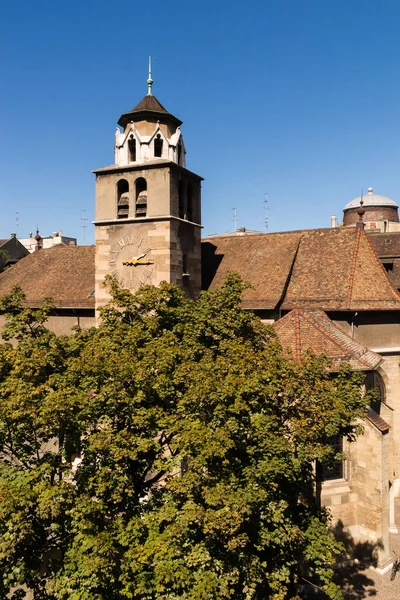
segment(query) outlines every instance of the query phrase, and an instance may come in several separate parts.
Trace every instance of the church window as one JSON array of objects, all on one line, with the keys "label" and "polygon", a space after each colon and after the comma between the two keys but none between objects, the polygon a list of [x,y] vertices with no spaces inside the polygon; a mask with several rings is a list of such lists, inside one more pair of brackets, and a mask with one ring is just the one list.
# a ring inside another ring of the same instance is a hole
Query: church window
[{"label": "church window", "polygon": [[334,452],[334,454],[331,459],[329,463],[321,465],[321,475],[323,481],[328,481],[340,479],[344,479],[344,460],[340,455],[343,451],[343,436],[337,435],[330,438],[329,442]]},{"label": "church window", "polygon": [[136,162],[136,139],[135,139],[132,134],[130,138],[128,141],[129,157],[129,161],[132,162]]},{"label": "church window", "polygon": [[154,156],[157,157],[162,157],[163,141],[160,134],[157,134],[156,138],[154,140]]},{"label": "church window", "polygon": [[189,221],[193,221],[193,186],[192,184],[188,184],[187,191],[187,218]]},{"label": "church window", "polygon": [[178,164],[181,164],[182,152],[182,145],[179,141],[178,148]]},{"label": "church window", "polygon": [[185,187],[184,183],[181,179],[179,182],[178,197],[179,195],[179,217],[182,219],[186,218],[185,217],[185,204],[184,199]]},{"label": "church window", "polygon": [[147,214],[147,181],[143,178],[138,178],[136,181],[136,202],[135,217],[145,217]]},{"label": "church window", "polygon": [[117,195],[118,199],[117,210],[117,218],[120,219],[124,218],[128,218],[129,214],[129,183],[123,179],[118,182],[117,187]]},{"label": "church window", "polygon": [[383,380],[379,373],[375,371],[371,371],[366,374],[365,382],[364,383],[366,392],[372,392],[372,397],[370,401],[370,405],[373,410],[378,414],[380,414],[380,407],[382,402],[385,402],[385,385]]}]

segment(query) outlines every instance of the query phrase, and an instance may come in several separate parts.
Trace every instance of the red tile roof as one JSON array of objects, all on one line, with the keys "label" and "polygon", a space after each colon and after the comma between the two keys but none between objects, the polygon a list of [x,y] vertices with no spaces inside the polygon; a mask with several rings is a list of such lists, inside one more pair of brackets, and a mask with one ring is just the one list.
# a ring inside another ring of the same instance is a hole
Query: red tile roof
[{"label": "red tile roof", "polygon": [[302,234],[301,232],[290,232],[288,233],[280,233],[237,236],[217,236],[204,240],[202,244],[203,274],[203,287],[212,289],[220,286],[229,272],[237,272],[245,282],[250,283],[251,287],[243,292],[243,307],[250,308],[270,309],[275,307],[283,297],[284,291]]},{"label": "red tile roof", "polygon": [[383,360],[380,356],[352,339],[337,327],[323,311],[295,309],[273,324],[283,348],[290,350],[295,358],[299,360],[309,348],[316,354],[327,356],[332,362],[332,370],[337,370],[344,363],[349,364],[353,370],[375,370]]},{"label": "red tile roof", "polygon": [[282,301],[282,308],[288,310],[299,307],[327,310],[400,310],[400,296],[396,293],[363,230],[356,228],[335,228],[271,234],[218,236],[209,238],[203,242],[203,288],[220,286],[228,271],[239,273],[244,281],[252,286],[243,293],[243,307],[273,309]]},{"label": "red tile roof", "polygon": [[95,265],[94,260],[95,246],[72,246],[58,245],[48,249],[42,249],[27,256],[10,268],[0,274],[0,296],[4,295],[10,291],[12,287],[16,285],[22,288],[27,297],[26,301],[28,305],[34,307],[40,304],[44,298],[51,298],[58,308],[65,307],[94,308],[95,301],[93,292],[95,287]]}]

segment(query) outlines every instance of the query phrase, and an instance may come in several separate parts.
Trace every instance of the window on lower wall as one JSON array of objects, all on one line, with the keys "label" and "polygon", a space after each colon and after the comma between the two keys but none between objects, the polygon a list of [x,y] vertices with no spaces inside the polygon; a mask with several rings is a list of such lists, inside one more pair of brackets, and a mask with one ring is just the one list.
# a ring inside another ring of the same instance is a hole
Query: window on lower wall
[{"label": "window on lower wall", "polygon": [[335,456],[336,455],[343,452],[343,437],[339,435],[338,436],[334,436],[330,439],[330,443],[334,451],[334,455],[333,455],[330,462],[323,465],[321,465],[321,476],[323,481],[328,481],[340,479],[344,479],[344,460]]}]

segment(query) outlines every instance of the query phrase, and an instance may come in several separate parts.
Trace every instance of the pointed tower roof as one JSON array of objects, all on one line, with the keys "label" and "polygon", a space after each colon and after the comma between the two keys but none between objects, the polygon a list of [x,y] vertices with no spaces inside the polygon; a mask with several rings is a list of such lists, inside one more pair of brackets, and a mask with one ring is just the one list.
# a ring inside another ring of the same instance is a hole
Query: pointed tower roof
[{"label": "pointed tower roof", "polygon": [[166,110],[164,106],[159,102],[155,96],[146,95],[139,103],[136,107],[121,116],[117,123],[122,127],[126,127],[127,124],[132,121],[134,122],[152,119],[160,120],[162,123],[167,121],[172,122],[177,126],[179,126],[183,123],[177,118]]},{"label": "pointed tower roof", "polygon": [[148,86],[148,93],[134,108],[120,116],[118,123],[120,126],[125,128],[128,123],[146,120],[159,120],[160,122],[164,122],[168,121],[173,123],[178,127],[183,123],[165,109],[165,108],[152,93],[152,88],[153,82],[151,68],[151,57],[149,57],[149,70],[147,82]]}]

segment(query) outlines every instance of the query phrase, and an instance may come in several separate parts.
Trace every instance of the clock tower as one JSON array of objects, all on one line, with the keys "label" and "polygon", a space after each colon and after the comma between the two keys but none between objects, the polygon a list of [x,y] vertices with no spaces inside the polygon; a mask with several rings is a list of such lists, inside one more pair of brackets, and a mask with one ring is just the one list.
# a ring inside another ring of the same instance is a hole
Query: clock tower
[{"label": "clock tower", "polygon": [[200,293],[201,279],[201,177],[186,169],[185,148],[180,127],[182,122],[166,110],[152,93],[151,61],[149,61],[148,93],[137,106],[120,117],[115,135],[115,164],[96,170],[96,211],[95,216],[96,264],[96,309],[105,304],[110,300],[103,281],[108,273],[116,278],[121,286],[134,292],[142,285],[149,284],[158,285],[163,280],[180,285],[194,298]]}]

